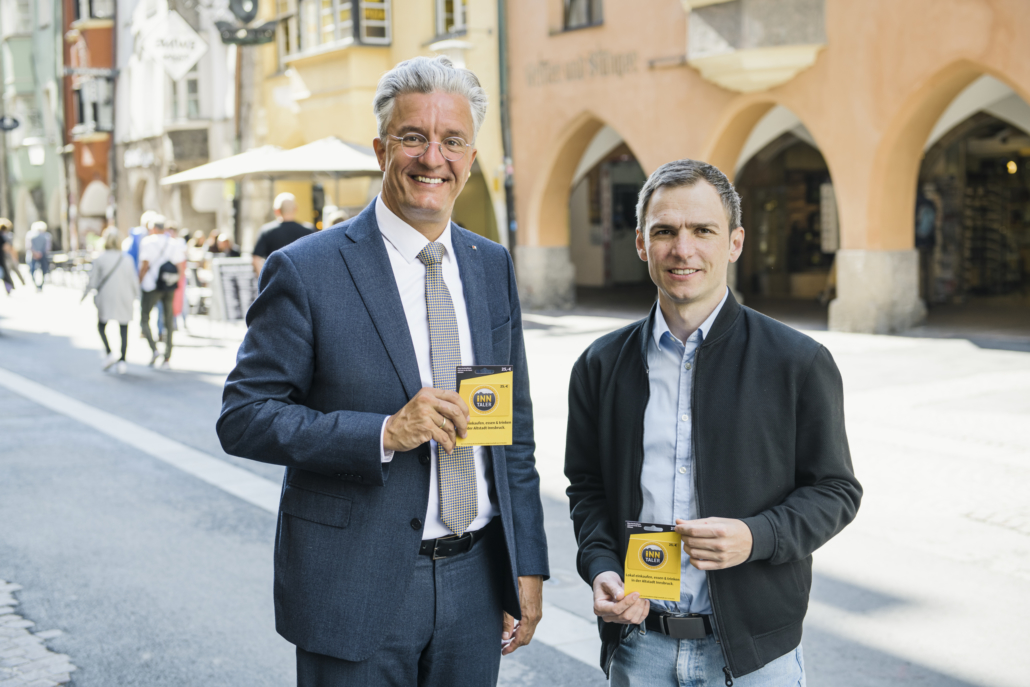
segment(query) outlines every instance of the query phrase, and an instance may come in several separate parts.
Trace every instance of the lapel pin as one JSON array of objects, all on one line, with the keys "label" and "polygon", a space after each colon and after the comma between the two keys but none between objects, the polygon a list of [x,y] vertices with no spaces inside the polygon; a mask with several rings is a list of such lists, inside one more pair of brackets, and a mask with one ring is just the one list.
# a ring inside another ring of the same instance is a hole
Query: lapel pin
[{"label": "lapel pin", "polygon": [[477,249],[476,245],[472,245],[472,249],[474,250],[478,250]]}]

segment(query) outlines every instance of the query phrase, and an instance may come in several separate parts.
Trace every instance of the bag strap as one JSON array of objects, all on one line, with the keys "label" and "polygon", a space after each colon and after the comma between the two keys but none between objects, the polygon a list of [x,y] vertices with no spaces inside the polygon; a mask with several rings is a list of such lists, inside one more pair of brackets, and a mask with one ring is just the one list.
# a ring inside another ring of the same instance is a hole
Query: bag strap
[{"label": "bag strap", "polygon": [[96,288],[97,293],[99,294],[101,290],[110,278],[117,270],[124,256],[124,252],[119,252],[119,257],[115,264],[112,268],[110,272],[104,277],[100,283]]}]

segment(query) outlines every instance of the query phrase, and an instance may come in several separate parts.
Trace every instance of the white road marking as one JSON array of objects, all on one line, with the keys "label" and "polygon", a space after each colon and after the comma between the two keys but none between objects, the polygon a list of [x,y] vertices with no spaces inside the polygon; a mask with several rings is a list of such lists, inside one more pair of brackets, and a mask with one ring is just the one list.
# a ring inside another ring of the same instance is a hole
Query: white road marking
[{"label": "white road marking", "polygon": [[115,415],[76,400],[0,367],[0,385],[53,411],[65,415],[109,436],[271,513],[277,513],[281,489],[281,485],[275,483]]},{"label": "white road marking", "polygon": [[[0,385],[38,404],[86,425],[272,514],[278,514],[281,485],[266,479],[122,418],[79,401],[0,367]],[[534,639],[592,667],[598,668],[601,644],[595,623],[548,603],[543,603],[543,619],[536,629]]]}]

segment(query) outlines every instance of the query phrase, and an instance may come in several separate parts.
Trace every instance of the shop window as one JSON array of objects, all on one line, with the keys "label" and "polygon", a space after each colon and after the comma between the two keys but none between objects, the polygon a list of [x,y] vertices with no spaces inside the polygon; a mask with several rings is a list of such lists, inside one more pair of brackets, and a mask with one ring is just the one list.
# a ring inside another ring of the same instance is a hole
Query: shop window
[{"label": "shop window", "polygon": [[564,0],[564,29],[570,30],[603,24],[602,0]]},{"label": "shop window", "polygon": [[77,0],[75,7],[75,20],[94,19],[109,19],[114,17],[114,0]]},{"label": "shop window", "polygon": [[440,36],[455,34],[465,34],[467,27],[467,15],[468,11],[467,0],[436,0],[436,33]]}]

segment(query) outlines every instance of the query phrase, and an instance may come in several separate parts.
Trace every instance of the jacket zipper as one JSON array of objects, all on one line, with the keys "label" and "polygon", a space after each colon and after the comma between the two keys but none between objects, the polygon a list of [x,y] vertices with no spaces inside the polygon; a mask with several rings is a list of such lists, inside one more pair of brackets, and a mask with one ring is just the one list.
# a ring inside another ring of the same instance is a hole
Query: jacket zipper
[{"label": "jacket zipper", "polygon": [[[717,609],[718,605],[715,589],[711,575],[706,571],[706,580],[708,584],[712,608],[713,630],[723,655],[725,664],[723,668],[726,687],[733,687],[732,675],[728,667],[729,660],[725,644],[721,635]],[[692,382],[691,388],[692,440],[692,447],[694,451],[693,470],[695,499],[698,506],[698,514],[700,518],[703,509],[699,486],[699,456],[695,417],[697,405],[697,384]],[[695,355],[692,373],[695,382],[698,378],[698,371],[702,350],[699,346]]]}]

